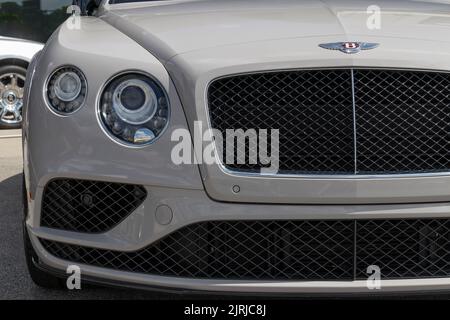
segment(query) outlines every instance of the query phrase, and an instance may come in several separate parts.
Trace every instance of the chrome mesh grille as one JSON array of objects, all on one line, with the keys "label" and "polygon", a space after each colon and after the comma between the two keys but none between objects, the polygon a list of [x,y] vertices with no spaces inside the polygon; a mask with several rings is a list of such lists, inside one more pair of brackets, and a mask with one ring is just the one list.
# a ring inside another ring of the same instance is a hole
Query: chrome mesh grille
[{"label": "chrome mesh grille", "polygon": [[41,226],[72,231],[94,233],[105,232],[118,224],[142,204],[147,195],[146,190],[141,186],[125,184],[95,181],[68,179],[56,179],[49,182],[45,188],[42,202],[41,215]]},{"label": "chrome mesh grille", "polygon": [[[280,129],[279,157],[281,174],[387,174],[449,171],[450,164],[450,73],[371,69],[338,69],[333,70],[308,70],[286,71],[238,75],[218,79],[212,82],[208,90],[208,103],[211,126],[225,134],[225,129]],[[226,168],[233,171],[258,172],[264,166],[260,163],[252,165],[247,160],[244,164],[224,162]],[[237,157],[237,146],[231,151]]]},{"label": "chrome mesh grille", "polygon": [[408,278],[450,277],[450,219],[427,219],[423,220],[371,220],[358,222],[358,239],[356,249],[358,278],[367,279],[366,269],[368,265],[378,265],[381,269],[383,279]]},{"label": "chrome mesh grille", "polygon": [[355,81],[357,150],[357,168],[359,173],[392,173],[434,171],[449,170],[450,163],[450,74],[443,73],[425,72],[369,70],[354,70]]},{"label": "chrome mesh grille", "polygon": [[180,229],[146,248],[135,252],[120,252],[72,245],[41,239],[44,248],[51,254],[59,258],[73,262],[125,271],[167,276],[178,276],[192,278],[222,279],[273,280],[342,280],[367,279],[367,266],[376,265],[380,267],[382,279],[444,277],[450,276],[450,219],[412,219],[410,220],[369,220],[355,221],[347,220],[337,221],[323,220],[301,221],[221,221],[197,223]]},{"label": "chrome mesh grille", "polygon": [[[352,96],[347,93],[351,91],[351,72],[347,70],[316,70],[310,71],[276,72],[237,76],[214,81],[209,88],[208,95],[211,124],[213,128],[220,130],[225,137],[225,129],[280,129],[279,153],[280,159],[280,173],[305,173],[309,172],[336,173],[352,172],[354,168],[352,116]],[[247,161],[243,164],[227,164],[228,169],[244,171],[257,171],[264,166],[260,164],[252,165]],[[237,160],[237,146],[234,153]],[[227,151],[224,147],[224,160]]]}]

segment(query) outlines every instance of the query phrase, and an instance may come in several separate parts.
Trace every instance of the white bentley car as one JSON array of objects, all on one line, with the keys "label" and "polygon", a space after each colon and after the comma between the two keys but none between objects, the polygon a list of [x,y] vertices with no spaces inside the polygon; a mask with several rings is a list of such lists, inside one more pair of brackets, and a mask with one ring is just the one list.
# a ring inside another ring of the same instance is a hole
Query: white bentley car
[{"label": "white bentley car", "polygon": [[450,290],[450,5],[443,1],[391,1],[340,0],[175,0],[159,1],[106,0],[100,1],[80,1],[82,16],[73,16],[53,34],[42,52],[33,59],[25,91],[23,137],[24,167],[24,238],[29,272],[39,286],[57,287],[64,283],[68,266],[79,266],[82,281],[155,289],[253,293],[337,293]]},{"label": "white bentley car", "polygon": [[0,36],[0,128],[20,128],[22,120],[23,94],[25,82],[26,72],[28,66],[33,56],[44,47],[42,44],[25,40]]}]

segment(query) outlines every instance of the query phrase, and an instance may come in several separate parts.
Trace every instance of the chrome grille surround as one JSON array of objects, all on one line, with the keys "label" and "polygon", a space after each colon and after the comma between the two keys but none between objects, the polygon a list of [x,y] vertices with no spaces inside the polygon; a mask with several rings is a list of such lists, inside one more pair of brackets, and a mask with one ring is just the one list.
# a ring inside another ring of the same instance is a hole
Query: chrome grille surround
[{"label": "chrome grille surround", "polygon": [[[279,175],[359,176],[384,175],[448,174],[450,167],[450,73],[430,70],[403,70],[375,68],[336,68],[332,69],[309,69],[260,72],[226,76],[212,81],[207,88],[207,101],[210,126],[224,133],[226,129],[280,129],[280,166]],[[238,174],[258,174],[263,166],[259,161],[257,165],[221,164],[223,170]]]},{"label": "chrome grille surround", "polygon": [[249,221],[213,221],[196,223],[177,230],[147,247],[135,252],[123,252],[85,247],[42,239],[40,241],[47,252],[56,257],[71,262],[124,271],[155,275],[205,279],[244,280],[334,280],[348,281],[368,278],[367,267],[375,265],[381,269],[381,279],[450,277],[450,219],[400,219],[398,220],[271,220]]}]

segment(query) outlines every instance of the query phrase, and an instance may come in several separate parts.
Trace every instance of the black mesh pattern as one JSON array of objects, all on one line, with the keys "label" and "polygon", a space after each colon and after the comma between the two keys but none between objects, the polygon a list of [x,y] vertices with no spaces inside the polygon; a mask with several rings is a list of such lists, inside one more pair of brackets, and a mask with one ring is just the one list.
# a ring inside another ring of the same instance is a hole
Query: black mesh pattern
[{"label": "black mesh pattern", "polygon": [[147,196],[147,192],[142,186],[126,184],[72,179],[57,179],[49,182],[45,188],[42,202],[41,219],[41,226],[52,228],[79,232],[96,233],[105,232],[112,228],[118,224],[141,205]]},{"label": "black mesh pattern", "polygon": [[357,168],[360,173],[372,172],[383,173],[434,171],[448,170],[450,166],[450,73],[370,70],[355,70],[355,80],[357,149],[358,159]]},{"label": "black mesh pattern", "polygon": [[168,276],[179,276],[193,278],[244,279],[353,279],[353,223],[341,221],[243,221],[241,222],[208,222],[192,225],[175,232],[149,247],[137,252],[128,253],[80,247],[44,240],[40,240],[47,251],[56,257],[78,263],[127,271]]},{"label": "black mesh pattern", "polygon": [[228,221],[204,222],[184,227],[144,249],[129,253],[83,247],[44,240],[40,240],[49,253],[59,258],[72,262],[125,271],[167,276],[179,276],[191,278],[267,280],[339,280],[368,279],[367,268],[373,264],[381,268],[381,279],[450,277],[450,219],[407,219],[403,220],[284,221]]},{"label": "black mesh pattern", "polygon": [[[209,111],[212,127],[221,131],[224,137],[227,129],[241,129],[245,131],[249,129],[278,129],[280,138],[279,153],[280,173],[307,173],[311,172],[334,173],[354,172],[354,168],[352,99],[351,74],[350,70],[314,70],[312,71],[299,71],[266,73],[243,75],[220,79],[211,83],[208,92]],[[235,153],[235,164],[226,163],[226,167],[232,170],[247,171],[259,171],[262,166],[258,158],[258,164],[252,166],[246,157],[245,164],[238,164],[237,147],[239,143],[236,139],[234,150],[228,151],[224,145],[224,160],[226,152]]]},{"label": "black mesh pattern", "polygon": [[[214,80],[208,90],[208,102],[211,125],[225,136],[226,129],[279,129],[280,135],[279,144],[280,174],[389,174],[446,171],[450,170],[450,73],[405,70],[359,69],[337,69],[333,70],[303,70],[237,75]],[[251,164],[248,158],[239,157],[246,163],[222,161],[229,170],[258,173],[263,166],[261,163]],[[234,153],[236,158],[238,142],[235,141]]]},{"label": "black mesh pattern", "polygon": [[370,265],[379,265],[383,279],[406,278],[450,277],[450,219],[431,219],[429,220],[382,220],[362,221],[358,223],[357,262],[358,278],[367,279],[366,268]]}]

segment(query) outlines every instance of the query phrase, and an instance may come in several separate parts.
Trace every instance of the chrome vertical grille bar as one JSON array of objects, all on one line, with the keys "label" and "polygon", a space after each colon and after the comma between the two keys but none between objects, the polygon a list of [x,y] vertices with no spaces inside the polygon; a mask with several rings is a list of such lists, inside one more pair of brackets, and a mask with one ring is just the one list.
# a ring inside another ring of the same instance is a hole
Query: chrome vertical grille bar
[{"label": "chrome vertical grille bar", "polygon": [[353,133],[354,153],[354,173],[357,174],[358,172],[357,148],[357,135],[356,114],[356,107],[355,86],[355,80],[354,69],[351,69],[351,78],[352,98],[352,104],[353,124]]}]

